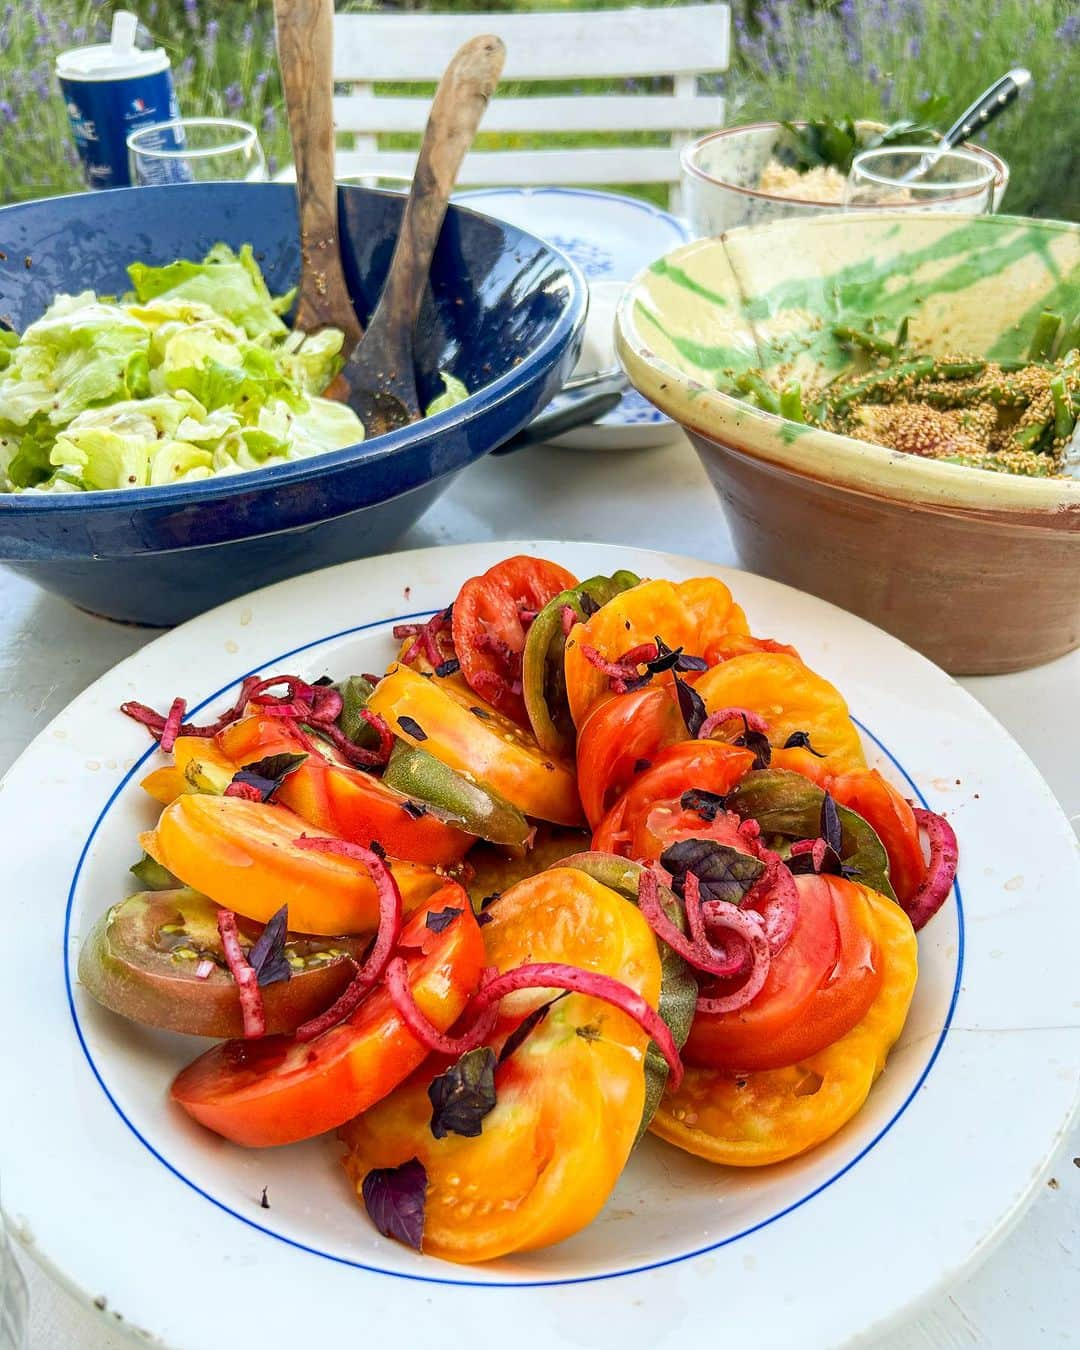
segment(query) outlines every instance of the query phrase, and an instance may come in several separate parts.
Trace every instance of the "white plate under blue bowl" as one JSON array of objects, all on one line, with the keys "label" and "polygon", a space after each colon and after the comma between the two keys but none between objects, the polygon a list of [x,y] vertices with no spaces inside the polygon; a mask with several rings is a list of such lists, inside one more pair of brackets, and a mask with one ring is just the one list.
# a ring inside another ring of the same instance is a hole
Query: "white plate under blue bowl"
[{"label": "white plate under blue bowl", "polygon": [[626,195],[586,189],[556,187],[473,189],[456,194],[454,200],[535,234],[568,255],[581,270],[588,281],[631,281],[645,266],[692,238],[689,226],[671,214],[646,201]]},{"label": "white plate under blue bowl", "polygon": [[[642,269],[692,237],[688,225],[649,202],[621,194],[578,188],[540,187],[480,189],[457,193],[454,200],[535,234],[568,255],[581,270],[590,285],[590,312],[578,374],[615,365],[612,329],[617,295],[614,284],[630,282]],[[567,448],[589,450],[645,449],[678,439],[680,428],[635,390],[629,389],[615,408],[599,421],[573,430],[552,443]],[[570,396],[561,396],[549,405],[552,410],[568,405]]]}]

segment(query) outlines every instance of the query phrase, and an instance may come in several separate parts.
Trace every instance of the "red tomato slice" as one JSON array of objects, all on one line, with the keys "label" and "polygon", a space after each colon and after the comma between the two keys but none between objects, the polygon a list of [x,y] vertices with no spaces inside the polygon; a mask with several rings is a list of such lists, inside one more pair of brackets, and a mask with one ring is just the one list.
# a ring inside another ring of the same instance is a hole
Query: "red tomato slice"
[{"label": "red tomato slice", "polygon": [[[381,985],[342,1023],[306,1044],[284,1036],[226,1041],[206,1052],[180,1073],[172,1085],[171,1096],[197,1121],[232,1141],[252,1148],[292,1143],[338,1127],[388,1094],[425,1059],[427,1051],[406,1028]],[[486,960],[482,937],[466,893],[455,883],[447,883],[409,920],[398,944],[408,963],[413,996],[428,1019],[440,1030],[447,1030],[460,1015],[477,985]],[[428,912],[456,908],[462,913],[437,935],[425,926]]]},{"label": "red tomato slice", "polygon": [[878,994],[882,977],[875,920],[864,890],[841,877],[803,875],[796,879],[800,900],[799,916],[791,938],[774,959],[761,991],[746,1007],[730,1013],[697,1013],[683,1053],[687,1063],[719,1069],[747,1071],[781,1068],[801,1062],[845,1036],[863,1017]]},{"label": "red tomato slice", "polygon": [[578,584],[572,573],[554,563],[525,555],[513,555],[465,583],[453,604],[452,636],[462,675],[473,690],[505,714],[524,725],[529,725],[521,690],[521,654],[525,646],[526,628],[521,619],[521,611],[538,611],[557,594]]},{"label": "red tomato slice", "polygon": [[753,752],[720,741],[685,741],[660,750],[650,768],[639,774],[626,792],[609,811],[594,834],[593,849],[616,853],[642,861],[658,858],[663,849],[680,837],[708,837],[746,849],[728,837],[734,828],[721,812],[714,823],[705,822],[699,813],[683,811],[679,803],[683,793],[692,788],[723,794],[729,792],[749,770],[754,758]]},{"label": "red tomato slice", "polygon": [[299,752],[309,754],[304,763],[284,780],[274,799],[320,830],[366,845],[375,840],[394,858],[437,866],[459,862],[474,838],[443,821],[430,811],[416,818],[404,809],[409,799],[366,772],[335,761],[333,749],[313,753],[280,718],[253,714],[233,724],[215,738],[217,744],[237,767],[278,753]]},{"label": "red tomato slice", "polygon": [[590,825],[595,829],[606,813],[638,774],[651,765],[664,747],[687,738],[688,734],[669,682],[614,696],[596,706],[581,728],[577,746],[578,788],[583,808]]},{"label": "red tomato slice", "polygon": [[927,870],[918,828],[912,807],[892,785],[875,769],[839,774],[830,781],[829,788],[836,800],[861,815],[875,830],[886,849],[889,859],[890,880],[899,899],[903,902],[911,898],[923,883]]}]

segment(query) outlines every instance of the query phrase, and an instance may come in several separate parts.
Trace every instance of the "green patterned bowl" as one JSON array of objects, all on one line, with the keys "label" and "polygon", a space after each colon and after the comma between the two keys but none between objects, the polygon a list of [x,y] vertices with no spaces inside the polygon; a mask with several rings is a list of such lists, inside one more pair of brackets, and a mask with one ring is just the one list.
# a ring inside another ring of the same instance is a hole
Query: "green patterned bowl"
[{"label": "green patterned bowl", "polygon": [[721,497],[741,560],[750,569],[823,596],[897,634],[953,673],[993,673],[1026,668],[1080,646],[1080,480],[1023,478],[922,459],[783,420],[718,391],[717,386],[745,369],[793,366],[795,375],[838,371],[850,358],[830,334],[838,321],[863,326],[874,315],[894,324],[910,314],[912,338],[940,354],[963,351],[1002,359],[1023,355],[1039,312],[1046,304],[1071,316],[1080,309],[1080,225],[997,216],[965,217],[929,213],[902,219],[890,214],[822,217],[739,229],[682,247],[641,273],[623,299],[617,319],[617,350],[634,385],[689,433]]}]

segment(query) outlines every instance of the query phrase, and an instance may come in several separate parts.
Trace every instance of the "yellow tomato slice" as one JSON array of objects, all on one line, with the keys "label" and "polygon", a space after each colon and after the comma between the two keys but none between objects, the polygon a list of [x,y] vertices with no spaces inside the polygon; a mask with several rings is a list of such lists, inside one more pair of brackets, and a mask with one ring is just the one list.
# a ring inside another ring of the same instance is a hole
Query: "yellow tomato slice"
[{"label": "yellow tomato slice", "polygon": [[570,709],[575,726],[580,729],[591,710],[610,696],[609,679],[582,655],[582,646],[592,646],[607,660],[617,661],[627,650],[660,636],[671,648],[683,647],[687,654],[701,656],[707,646],[728,634],[747,634],[749,630],[743,609],[735,603],[727,586],[717,578],[703,577],[676,583],[662,579],[646,581],[615,596],[584,624],[576,625],[567,640],[565,654],[565,676]]},{"label": "yellow tomato slice", "polygon": [[454,679],[428,679],[399,664],[379,683],[366,706],[383,717],[396,735],[432,754],[452,768],[492,788],[527,815],[559,824],[572,825],[583,823],[573,767],[541,750],[534,738]]},{"label": "yellow tomato slice", "polygon": [[694,685],[710,713],[726,707],[742,707],[760,714],[767,723],[769,743],[780,748],[795,730],[808,732],[815,750],[825,757],[816,762],[823,769],[841,773],[866,766],[858,730],[851,719],[846,702],[837,689],[794,656],[775,652],[752,652],[729,659],[705,672]]},{"label": "yellow tomato slice", "polygon": [[762,1166],[802,1154],[832,1136],[859,1111],[903,1027],[914,991],[917,973],[916,937],[905,914],[897,905],[863,886],[876,922],[883,971],[881,989],[863,1019],[843,1037],[824,1050],[789,1068],[738,1074],[709,1069],[688,1067],[678,1092],[665,1094],[651,1127],[655,1134],[680,1148],[713,1162],[733,1166]]},{"label": "yellow tomato slice", "polygon": [[[378,924],[378,901],[374,883],[365,868],[355,860],[296,847],[295,841],[301,834],[322,835],[286,808],[238,798],[195,793],[181,795],[163,811],[156,828],[139,837],[144,850],[178,879],[221,905],[256,921],[265,922],[287,901],[290,930],[329,936],[374,931]],[[444,883],[445,878],[431,867],[393,860],[387,861],[399,885],[406,913],[426,899]]]},{"label": "yellow tomato slice", "polygon": [[142,788],[163,805],[167,805],[181,794],[200,791],[222,793],[232,780],[238,766],[219,748],[213,739],[185,736],[176,738],[173,749],[174,763],[151,772],[141,783]]},{"label": "yellow tomato slice", "polygon": [[[634,1143],[644,1107],[646,1035],[632,1019],[603,1001],[572,993],[553,1003],[545,1017],[496,1072],[496,1103],[475,1139],[452,1134],[437,1140],[431,1133],[430,1068],[420,1070],[409,1082],[343,1128],[347,1171],[358,1191],[368,1171],[419,1158],[428,1174],[423,1251],[456,1262],[476,1262],[557,1242],[588,1225],[608,1199]],[[574,868],[556,868],[513,886],[489,911],[493,921],[483,929],[489,961],[503,971],[531,961],[556,960],[616,976],[657,1006],[660,996],[661,970],[656,940],[634,904]],[[557,991],[525,991],[506,997],[493,1043],[497,1048],[527,1012],[554,997]]]}]

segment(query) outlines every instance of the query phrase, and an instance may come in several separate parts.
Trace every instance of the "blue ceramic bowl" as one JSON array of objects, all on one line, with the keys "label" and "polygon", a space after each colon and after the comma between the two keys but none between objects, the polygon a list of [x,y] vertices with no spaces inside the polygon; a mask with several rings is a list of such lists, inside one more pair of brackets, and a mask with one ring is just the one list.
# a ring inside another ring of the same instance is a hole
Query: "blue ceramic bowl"
[{"label": "blue ceramic bowl", "polygon": [[[425,510],[463,468],[492,450],[528,422],[561,385],[575,363],[588,299],[582,278],[560,253],[513,227],[451,205],[441,237],[417,331],[417,370],[422,404],[441,390],[437,371],[448,369],[476,393],[449,411],[372,441],[304,461],[192,484],[68,495],[0,494],[0,560],[39,584],[100,615],[147,624],[171,625],[245,591],[295,574],[383,550]],[[275,294],[293,286],[299,275],[298,226],[292,185],[209,183],[104,191],[11,206],[0,210],[0,317],[20,330],[40,315],[58,292],[127,290],[126,266],[136,259],[162,265],[178,257],[201,257],[214,242],[251,243]],[[346,185],[339,189],[341,245],[347,277],[361,320],[371,314],[387,270],[404,201],[401,195]]]}]

